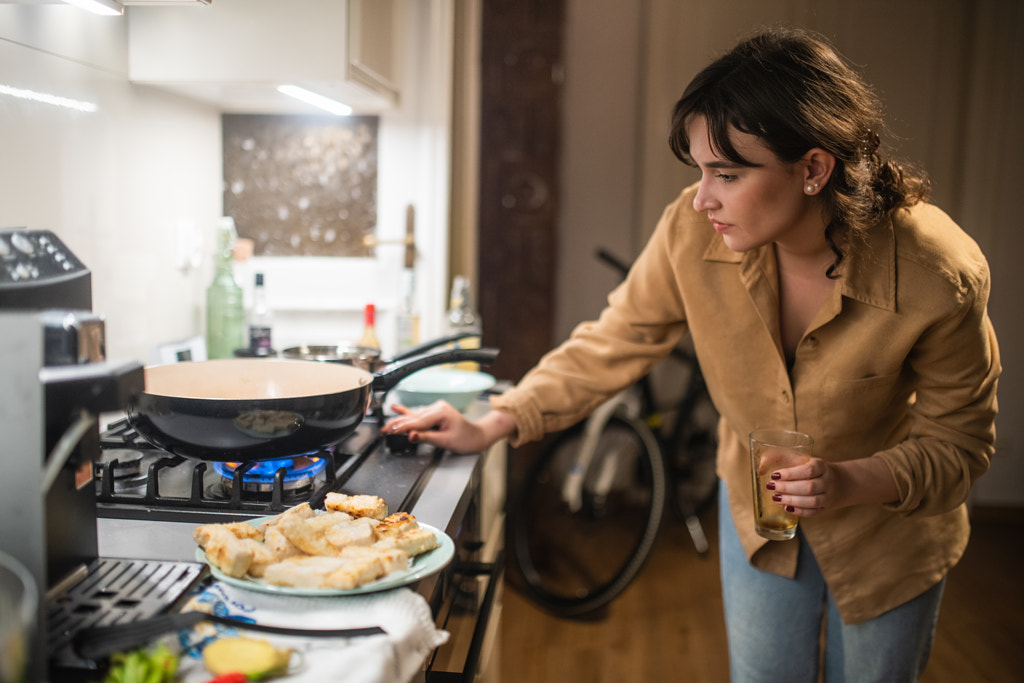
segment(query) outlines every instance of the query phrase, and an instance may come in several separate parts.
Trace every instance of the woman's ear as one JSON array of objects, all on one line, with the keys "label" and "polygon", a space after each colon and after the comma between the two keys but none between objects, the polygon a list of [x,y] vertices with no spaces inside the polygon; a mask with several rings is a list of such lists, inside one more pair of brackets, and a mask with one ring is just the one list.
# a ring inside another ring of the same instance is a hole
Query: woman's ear
[{"label": "woman's ear", "polygon": [[804,189],[806,194],[815,195],[827,184],[835,167],[835,156],[821,148],[813,148],[806,153],[802,159],[804,166]]}]

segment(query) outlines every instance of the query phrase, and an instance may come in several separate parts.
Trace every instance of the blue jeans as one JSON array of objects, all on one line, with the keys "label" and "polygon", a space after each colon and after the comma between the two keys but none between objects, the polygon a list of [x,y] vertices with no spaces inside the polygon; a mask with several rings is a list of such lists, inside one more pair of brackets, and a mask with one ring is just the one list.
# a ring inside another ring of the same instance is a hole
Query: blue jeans
[{"label": "blue jeans", "polygon": [[917,597],[869,621],[854,625],[844,624],[811,550],[801,534],[791,541],[800,543],[796,577],[791,579],[760,571],[751,566],[742,548],[727,503],[726,487],[721,483],[719,500],[720,561],[731,676],[733,683],[817,683],[819,667],[819,636],[823,620],[825,627],[824,677],[825,683],[909,683],[917,680],[928,659],[935,630],[945,579]]}]

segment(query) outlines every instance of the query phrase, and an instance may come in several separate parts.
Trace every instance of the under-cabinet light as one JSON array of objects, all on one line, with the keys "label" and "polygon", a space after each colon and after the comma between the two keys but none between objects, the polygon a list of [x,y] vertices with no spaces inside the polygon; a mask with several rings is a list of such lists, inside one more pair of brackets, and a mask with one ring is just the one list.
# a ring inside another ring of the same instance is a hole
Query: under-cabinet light
[{"label": "under-cabinet light", "polygon": [[123,14],[123,4],[118,0],[64,0],[65,3],[70,4],[98,15],[113,16],[118,16]]},{"label": "under-cabinet light", "polygon": [[25,89],[17,88],[4,84],[0,84],[0,95],[5,95],[15,97],[21,99],[33,101],[85,112],[94,112],[98,109],[97,105],[93,103]]},{"label": "under-cabinet light", "polygon": [[350,115],[353,111],[351,107],[342,103],[294,85],[281,85],[276,89],[280,92],[295,98],[339,116]]}]

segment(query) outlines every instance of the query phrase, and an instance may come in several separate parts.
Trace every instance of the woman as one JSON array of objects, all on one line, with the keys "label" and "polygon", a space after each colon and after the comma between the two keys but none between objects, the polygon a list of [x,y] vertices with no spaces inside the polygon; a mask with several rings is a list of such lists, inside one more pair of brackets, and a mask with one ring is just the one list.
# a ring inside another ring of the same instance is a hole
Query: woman
[{"label": "woman", "polygon": [[[817,681],[821,628],[825,631],[823,666],[828,681],[914,681],[927,661],[946,574],[964,552],[969,532],[965,501],[972,483],[986,470],[993,450],[999,353],[986,310],[989,287],[988,265],[976,244],[941,211],[925,202],[926,180],[879,154],[880,105],[862,80],[822,39],[800,30],[771,30],[746,40],[698,74],[675,107],[669,144],[679,159],[700,169],[703,178],[668,206],[647,245],[597,321],[583,324],[474,423],[444,404],[402,413],[387,426],[414,439],[464,451],[481,449],[504,437],[516,445],[573,424],[611,395],[643,375],[689,332],[710,392],[720,413],[718,471],[721,478],[720,557],[732,677],[737,681]],[[754,532],[746,435],[757,427],[783,427],[811,434],[816,458],[774,472],[770,495],[802,518],[796,540],[769,542]]]}]

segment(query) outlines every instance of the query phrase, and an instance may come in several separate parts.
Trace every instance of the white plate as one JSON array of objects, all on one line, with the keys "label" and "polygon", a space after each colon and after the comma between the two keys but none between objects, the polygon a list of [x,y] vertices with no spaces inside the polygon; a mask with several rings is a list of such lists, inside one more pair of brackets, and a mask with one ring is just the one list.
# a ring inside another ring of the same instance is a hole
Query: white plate
[{"label": "white plate", "polygon": [[[210,562],[202,548],[196,548],[196,560],[208,564],[212,574],[219,581],[248,590],[273,594],[299,596],[314,596],[318,597],[362,595],[396,588],[412,584],[445,568],[454,556],[454,543],[445,533],[434,527],[420,522],[420,527],[433,532],[439,543],[438,547],[410,559],[409,569],[392,573],[354,589],[335,589],[294,587],[280,586],[267,583],[262,579],[250,577],[237,578],[226,575]],[[258,526],[274,517],[266,517],[249,520],[250,525]]]}]

